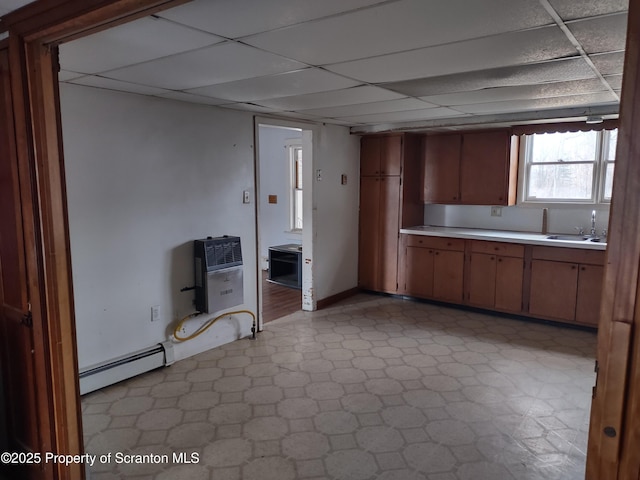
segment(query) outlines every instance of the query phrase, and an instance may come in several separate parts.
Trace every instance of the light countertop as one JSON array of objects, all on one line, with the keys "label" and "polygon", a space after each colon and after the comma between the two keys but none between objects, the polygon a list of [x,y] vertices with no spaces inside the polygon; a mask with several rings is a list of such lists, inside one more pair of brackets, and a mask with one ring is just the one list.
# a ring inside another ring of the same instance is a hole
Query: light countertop
[{"label": "light countertop", "polygon": [[401,229],[400,233],[406,234],[431,236],[470,239],[536,245],[569,248],[575,248],[595,250],[606,250],[606,243],[602,242],[594,242],[587,240],[560,240],[548,239],[547,235],[531,232],[525,232],[461,228],[429,226],[422,225],[408,228]]}]

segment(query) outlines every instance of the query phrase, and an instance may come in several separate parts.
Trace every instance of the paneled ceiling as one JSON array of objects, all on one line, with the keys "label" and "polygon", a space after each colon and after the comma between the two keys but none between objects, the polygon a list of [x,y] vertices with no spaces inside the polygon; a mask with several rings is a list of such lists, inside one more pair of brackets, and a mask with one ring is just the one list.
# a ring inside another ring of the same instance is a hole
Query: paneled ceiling
[{"label": "paneled ceiling", "polygon": [[[615,114],[619,102],[627,21],[627,0],[456,0],[197,0],[60,46],[61,81],[76,84],[275,115],[352,126],[356,132],[518,119],[582,118],[591,113]],[[28,2],[17,0],[0,0],[0,15]]]}]

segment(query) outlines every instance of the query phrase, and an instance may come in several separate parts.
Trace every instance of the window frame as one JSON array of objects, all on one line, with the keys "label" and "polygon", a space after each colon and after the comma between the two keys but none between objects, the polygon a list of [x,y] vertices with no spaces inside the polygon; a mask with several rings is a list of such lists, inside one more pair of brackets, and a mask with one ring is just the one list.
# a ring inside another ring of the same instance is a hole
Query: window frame
[{"label": "window frame", "polygon": [[[595,152],[595,160],[588,162],[584,161],[578,162],[543,162],[533,163],[531,160],[533,152],[532,144],[533,134],[522,134],[521,141],[520,158],[524,160],[520,162],[518,188],[520,193],[518,204],[525,206],[534,206],[539,207],[543,206],[582,205],[610,205],[611,198],[605,198],[606,167],[610,164],[615,165],[615,155],[613,160],[606,159],[610,140],[610,131],[618,129],[594,129],[597,135]],[[531,167],[535,165],[565,165],[570,164],[575,165],[593,165],[593,171],[591,193],[591,197],[587,199],[573,198],[562,199],[558,198],[529,198],[529,182]]]},{"label": "window frame", "polygon": [[[301,233],[304,226],[303,218],[300,219],[301,227],[297,227],[296,216],[297,192],[303,192],[304,187],[302,173],[302,139],[292,139],[286,141],[287,156],[289,167],[288,197],[289,201],[289,231],[295,233]],[[303,205],[303,199],[300,197],[300,206],[299,211],[302,212]],[[301,159],[297,162],[296,154],[299,150]]]}]

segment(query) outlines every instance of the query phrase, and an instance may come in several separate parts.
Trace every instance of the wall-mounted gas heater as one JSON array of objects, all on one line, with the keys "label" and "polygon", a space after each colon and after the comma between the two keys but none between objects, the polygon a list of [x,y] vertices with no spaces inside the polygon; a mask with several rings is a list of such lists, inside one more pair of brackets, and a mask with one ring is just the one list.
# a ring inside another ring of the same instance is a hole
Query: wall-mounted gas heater
[{"label": "wall-mounted gas heater", "polygon": [[229,236],[213,237],[194,241],[195,276],[195,306],[198,311],[204,313],[213,313],[243,304],[243,267],[240,237]]}]

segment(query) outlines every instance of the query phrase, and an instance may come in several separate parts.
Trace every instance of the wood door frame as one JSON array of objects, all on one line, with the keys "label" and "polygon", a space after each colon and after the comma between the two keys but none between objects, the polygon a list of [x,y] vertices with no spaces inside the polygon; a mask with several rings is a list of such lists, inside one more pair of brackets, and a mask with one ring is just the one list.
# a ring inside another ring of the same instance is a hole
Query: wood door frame
[{"label": "wood door frame", "polygon": [[613,196],[610,215],[607,254],[600,315],[597,354],[598,374],[591,411],[586,476],[588,480],[607,479],[638,480],[640,467],[637,451],[640,440],[640,328],[640,295],[639,286],[640,264],[640,139],[635,131],[640,122],[640,2],[630,1],[629,10],[617,149]]},{"label": "wood door frame", "polygon": [[[60,452],[83,452],[77,378],[77,361],[65,185],[55,55],[51,46],[180,4],[187,0],[39,0],[3,17],[0,31],[9,31],[9,51],[22,201],[25,212],[25,249],[36,346],[37,382],[47,387],[41,390],[39,400],[49,415],[40,420],[43,432],[52,432],[41,439],[43,448]],[[587,473],[588,478],[630,478],[637,466],[635,461],[625,460],[624,455],[638,439],[638,425],[619,430],[615,439],[602,434],[604,426],[621,427],[630,410],[638,411],[640,394],[638,384],[630,385],[629,380],[640,376],[640,356],[636,304],[640,300],[638,290],[640,250],[640,142],[632,136],[634,126],[640,123],[640,88],[638,66],[640,59],[640,2],[630,2],[628,31],[614,190],[610,219],[608,254],[601,312],[598,354],[600,369],[598,390],[593,403],[589,443]],[[84,473],[78,468],[57,466],[54,472],[55,478],[81,478]],[[619,476],[621,437],[624,441],[622,462],[627,473]]]}]

